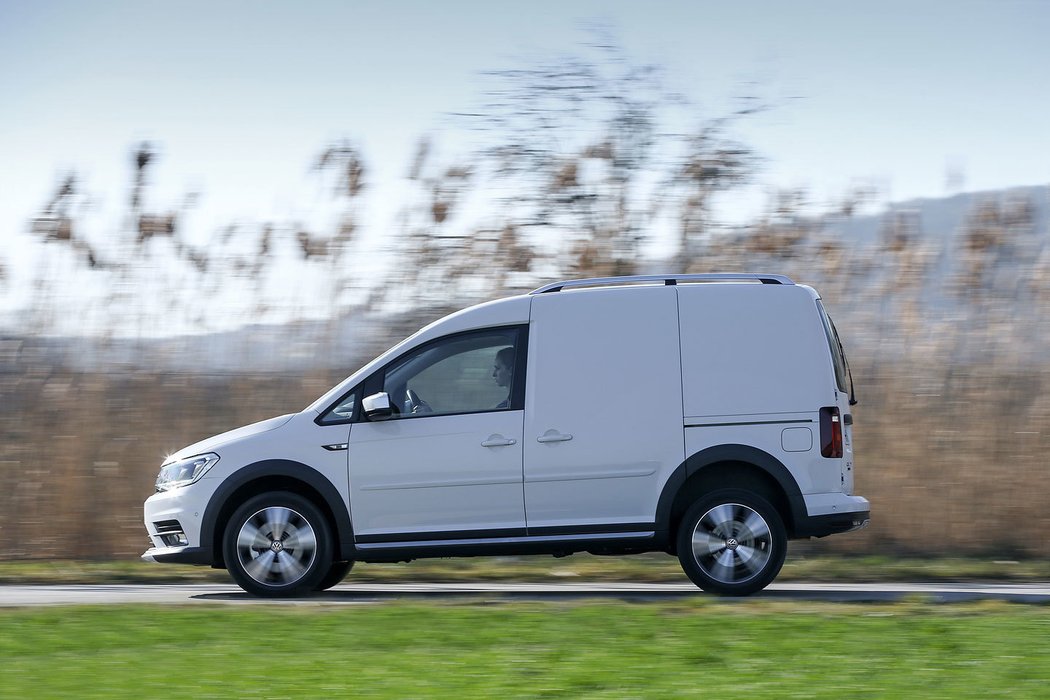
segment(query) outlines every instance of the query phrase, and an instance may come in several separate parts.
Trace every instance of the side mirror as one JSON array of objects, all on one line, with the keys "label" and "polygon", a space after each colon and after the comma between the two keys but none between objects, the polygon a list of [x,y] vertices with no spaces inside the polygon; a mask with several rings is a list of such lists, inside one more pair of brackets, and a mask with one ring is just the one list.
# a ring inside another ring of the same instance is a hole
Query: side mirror
[{"label": "side mirror", "polygon": [[379,392],[363,399],[362,406],[364,413],[369,420],[374,421],[380,421],[390,419],[394,414],[394,410],[391,404],[388,394],[384,392]]}]

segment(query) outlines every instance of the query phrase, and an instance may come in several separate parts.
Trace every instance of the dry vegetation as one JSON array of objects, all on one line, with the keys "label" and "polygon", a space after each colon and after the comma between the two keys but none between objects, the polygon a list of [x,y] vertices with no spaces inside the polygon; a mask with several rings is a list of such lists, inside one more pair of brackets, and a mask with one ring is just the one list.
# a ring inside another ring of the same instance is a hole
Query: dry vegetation
[{"label": "dry vegetation", "polygon": [[[781,238],[776,228],[764,223],[729,244],[708,245],[692,269],[768,269],[782,271],[821,289],[845,339],[860,400],[856,414],[857,490],[873,502],[873,524],[867,531],[822,542],[817,549],[884,554],[982,554],[1004,558],[1050,556],[1050,543],[1040,534],[1050,528],[1050,483],[1044,478],[1050,441],[1050,366],[1043,357],[1048,308],[1045,288],[1011,289],[1008,295],[994,286],[1003,251],[966,249],[960,258],[984,271],[986,282],[950,275],[942,296],[960,299],[946,320],[944,310],[919,298],[928,281],[921,262],[945,251],[915,252],[935,239],[916,230],[902,245],[899,240],[850,253],[839,241],[834,263],[809,253],[829,249],[816,224]],[[9,485],[0,493],[0,522],[5,557],[131,557],[147,544],[140,520],[142,499],[150,493],[157,466],[167,452],[225,429],[303,407],[347,372],[318,371],[304,375],[223,375],[157,373],[146,370],[80,371],[50,364],[30,351],[31,345],[8,342],[1,382],[4,398],[0,460]],[[429,320],[416,313],[388,329],[388,338],[375,338],[369,352],[400,338],[413,324]],[[998,232],[1009,240],[1026,235],[1028,222]],[[1015,273],[1030,282],[1038,272],[1035,258]],[[1023,315],[1013,306],[1020,302],[1029,310]]]}]

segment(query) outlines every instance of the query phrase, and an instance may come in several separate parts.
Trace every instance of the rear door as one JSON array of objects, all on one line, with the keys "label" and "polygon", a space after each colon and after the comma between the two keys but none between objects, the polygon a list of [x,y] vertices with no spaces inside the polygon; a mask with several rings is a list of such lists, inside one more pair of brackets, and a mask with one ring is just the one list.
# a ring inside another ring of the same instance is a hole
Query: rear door
[{"label": "rear door", "polygon": [[836,404],[839,410],[843,443],[843,455],[840,461],[840,475],[841,489],[843,493],[852,494],[854,487],[854,461],[852,445],[852,415],[850,402],[854,400],[852,381],[843,347],[834,323],[819,299],[817,305],[825,330],[833,365],[836,382]]},{"label": "rear door", "polygon": [[599,525],[652,526],[661,486],[684,459],[680,349],[675,287],[651,286],[555,292],[537,295],[533,301],[529,335],[529,371],[527,375],[524,440],[524,489],[528,534],[571,534],[597,530]]}]

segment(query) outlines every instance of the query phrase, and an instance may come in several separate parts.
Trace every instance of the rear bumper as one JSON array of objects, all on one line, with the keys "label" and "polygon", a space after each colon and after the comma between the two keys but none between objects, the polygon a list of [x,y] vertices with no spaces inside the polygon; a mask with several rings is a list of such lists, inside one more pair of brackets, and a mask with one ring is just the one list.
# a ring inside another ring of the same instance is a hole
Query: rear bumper
[{"label": "rear bumper", "polygon": [[805,517],[801,523],[796,523],[794,534],[795,538],[823,537],[834,534],[838,534],[862,529],[868,526],[870,519],[870,511],[859,511],[857,512]]},{"label": "rear bumper", "polygon": [[820,537],[862,529],[870,523],[870,504],[864,497],[836,493],[828,494],[812,494],[804,497],[808,513],[805,517],[796,518],[793,536],[797,538]]}]

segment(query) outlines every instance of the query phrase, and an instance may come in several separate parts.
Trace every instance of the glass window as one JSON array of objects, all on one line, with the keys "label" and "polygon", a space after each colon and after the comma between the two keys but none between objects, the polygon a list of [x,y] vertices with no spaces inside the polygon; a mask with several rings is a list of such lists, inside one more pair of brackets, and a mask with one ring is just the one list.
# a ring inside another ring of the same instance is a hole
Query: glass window
[{"label": "glass window", "polygon": [[402,417],[425,415],[441,415],[510,409],[516,405],[513,395],[516,384],[514,374],[518,331],[513,328],[451,336],[427,345],[413,352],[389,368],[385,375],[383,388]]},{"label": "glass window", "polygon": [[320,418],[318,422],[324,425],[346,422],[352,419],[356,405],[357,393],[356,389],[343,398]]},{"label": "glass window", "polygon": [[838,388],[844,393],[848,391],[846,377],[847,373],[846,366],[846,362],[840,341],[836,330],[833,323],[821,303],[818,299],[817,304],[831,354]]}]

